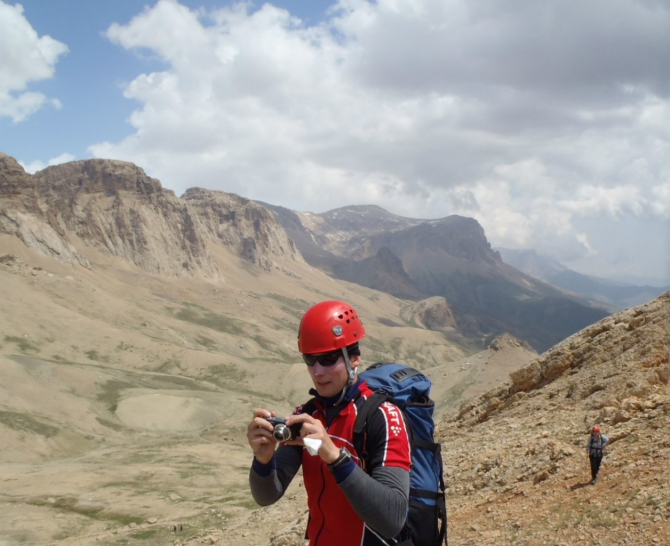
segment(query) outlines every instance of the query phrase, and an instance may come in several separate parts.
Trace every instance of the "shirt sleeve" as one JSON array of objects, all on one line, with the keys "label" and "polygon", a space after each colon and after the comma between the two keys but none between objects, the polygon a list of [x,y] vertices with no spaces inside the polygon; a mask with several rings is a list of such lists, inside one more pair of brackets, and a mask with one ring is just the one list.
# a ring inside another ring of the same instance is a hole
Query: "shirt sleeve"
[{"label": "shirt sleeve", "polygon": [[379,466],[373,470],[371,475],[366,474],[360,467],[354,465],[353,471],[339,486],[360,518],[371,528],[386,538],[393,538],[400,532],[403,527],[407,517],[409,491],[410,483],[409,472],[400,468]]},{"label": "shirt sleeve", "polygon": [[250,490],[255,501],[262,506],[272,505],[282,497],[301,465],[302,461],[302,446],[284,446],[278,448],[272,461],[266,465],[262,465],[254,460],[249,476]]}]

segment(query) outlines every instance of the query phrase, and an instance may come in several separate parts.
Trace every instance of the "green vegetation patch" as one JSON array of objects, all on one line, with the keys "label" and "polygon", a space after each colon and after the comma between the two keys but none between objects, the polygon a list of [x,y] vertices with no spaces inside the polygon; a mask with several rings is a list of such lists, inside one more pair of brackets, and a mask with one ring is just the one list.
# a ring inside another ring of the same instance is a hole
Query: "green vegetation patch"
[{"label": "green vegetation patch", "polygon": [[182,370],[182,365],[181,360],[178,359],[174,357],[164,360],[161,365],[157,367],[154,371],[162,373],[166,373],[170,370],[174,368]]},{"label": "green vegetation patch", "polygon": [[395,355],[384,342],[370,335],[368,335],[363,343],[362,349],[366,360],[372,362],[386,361],[389,359],[389,355]]},{"label": "green vegetation patch", "polygon": [[278,347],[276,343],[274,343],[270,340],[258,335],[252,338],[261,348],[273,354],[277,355],[279,361],[286,363],[291,363],[295,361],[295,354],[282,349]]},{"label": "green vegetation patch", "polygon": [[466,376],[448,390],[440,401],[440,404],[449,407],[454,407],[461,403],[463,400],[465,390],[476,383],[476,374],[474,369],[471,369]]},{"label": "green vegetation patch", "polygon": [[378,322],[383,325],[389,327],[403,327],[406,325],[398,323],[390,319],[383,317],[377,317],[377,322]]},{"label": "green vegetation patch", "polygon": [[104,355],[100,355],[97,350],[90,350],[85,352],[86,355],[88,359],[94,361],[98,362],[103,361],[101,362],[109,363],[110,359],[109,356]]},{"label": "green vegetation patch", "polygon": [[293,298],[272,293],[267,295],[268,297],[273,299],[278,302],[279,308],[287,314],[296,317],[296,320],[303,315],[306,310],[313,305],[305,300],[298,298]]},{"label": "green vegetation patch", "polygon": [[122,425],[115,423],[99,417],[96,417],[96,420],[102,425],[118,432],[124,431],[126,429]]},{"label": "green vegetation patch", "polygon": [[50,438],[57,435],[60,431],[57,427],[44,423],[27,414],[8,411],[0,411],[0,423],[16,431],[27,432]]},{"label": "green vegetation patch", "polygon": [[230,386],[230,383],[241,382],[247,378],[248,374],[247,372],[232,364],[219,364],[208,368],[202,378],[203,380],[208,381],[222,387]]},{"label": "green vegetation patch", "polygon": [[4,341],[8,343],[12,343],[16,344],[21,352],[25,353],[30,352],[39,353],[40,349],[36,346],[29,342],[26,338],[15,336],[8,336],[4,336]]},{"label": "green vegetation patch", "polygon": [[215,348],[216,346],[216,342],[212,339],[205,336],[198,336],[195,340],[198,344],[205,347],[209,349]]},{"label": "green vegetation patch", "polygon": [[104,506],[89,504],[82,504],[76,497],[60,497],[50,501],[43,497],[35,497],[28,501],[27,504],[38,506],[53,508],[62,512],[66,512],[78,514],[88,518],[100,521],[112,521],[117,522],[123,525],[128,525],[132,523],[139,524],[143,522],[143,518],[121,513],[105,511]]},{"label": "green vegetation patch", "polygon": [[107,407],[111,413],[114,413],[117,409],[121,391],[126,389],[135,387],[136,386],[128,382],[116,380],[111,380],[102,385],[102,391],[96,395],[97,400],[106,403]]},{"label": "green vegetation patch", "polygon": [[206,327],[219,332],[240,336],[245,334],[250,325],[240,320],[220,314],[194,304],[185,304],[179,311],[171,307],[165,307],[176,319]]},{"label": "green vegetation patch", "polygon": [[140,531],[136,532],[130,535],[131,538],[135,540],[144,540],[154,538],[159,531],[158,529],[147,529]]}]

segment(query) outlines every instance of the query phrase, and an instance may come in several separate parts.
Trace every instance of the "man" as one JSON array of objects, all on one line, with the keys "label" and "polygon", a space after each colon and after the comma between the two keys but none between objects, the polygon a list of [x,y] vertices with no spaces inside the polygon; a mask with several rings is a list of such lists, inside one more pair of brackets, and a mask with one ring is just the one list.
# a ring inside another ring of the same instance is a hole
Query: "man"
[{"label": "man", "polygon": [[596,485],[598,474],[604,454],[603,451],[609,442],[609,438],[603,434],[602,434],[599,426],[595,425],[592,429],[590,437],[587,446],[590,461],[592,480],[590,485]]},{"label": "man", "polygon": [[[248,440],[254,455],[250,476],[251,492],[257,503],[264,506],[278,501],[301,466],[308,498],[309,518],[307,533],[310,546],[366,546],[396,544],[394,540],[403,527],[407,516],[411,457],[409,438],[402,414],[396,406],[386,402],[368,418],[369,427],[366,442],[366,472],[361,467],[361,460],[353,445],[353,431],[357,410],[373,392],[356,376],[361,360],[358,342],[365,337],[365,330],[356,312],[349,304],[339,301],[324,301],[310,308],[301,319],[298,337],[298,346],[314,386],[310,393],[315,397],[304,406],[299,406],[286,422],[288,426],[301,425],[300,438],[278,445],[273,435],[273,426],[266,418],[275,416],[273,412],[260,408],[254,409],[254,417],[248,428]],[[310,455],[304,441],[320,445],[315,455]]]}]

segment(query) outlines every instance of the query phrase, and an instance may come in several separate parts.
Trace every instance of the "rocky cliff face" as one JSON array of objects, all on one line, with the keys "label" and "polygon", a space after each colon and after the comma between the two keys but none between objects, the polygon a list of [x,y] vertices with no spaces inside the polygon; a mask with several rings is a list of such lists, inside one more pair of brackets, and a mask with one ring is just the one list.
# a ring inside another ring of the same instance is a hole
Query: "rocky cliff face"
[{"label": "rocky cliff face", "polygon": [[273,268],[272,257],[286,257],[296,261],[302,261],[302,257],[295,245],[268,209],[250,200],[237,195],[197,188],[191,188],[182,197],[197,215],[203,228],[210,238],[226,245],[236,247],[242,257],[268,271]]},{"label": "rocky cliff face", "polygon": [[279,258],[302,262],[302,257],[283,229],[263,207],[235,195],[192,189],[180,200],[172,191],[163,188],[158,180],[148,177],[141,168],[127,162],[99,159],[73,162],[47,168],[33,176],[27,175],[15,160],[3,154],[0,159],[0,230],[19,237],[26,245],[69,263],[90,264],[73,246],[72,241],[78,240],[104,254],[124,259],[151,273],[173,275],[200,272],[208,276],[217,276],[219,270],[212,253],[215,245],[231,246],[240,257],[268,271],[276,268],[288,273],[288,269],[274,261]]},{"label": "rocky cliff face", "polygon": [[414,300],[420,299],[425,296],[416,288],[404,269],[401,260],[388,249],[382,247],[375,255],[359,260],[355,260],[351,258],[344,259],[331,265],[334,275],[338,278],[386,292],[398,298]]},{"label": "rocky cliff face", "polygon": [[[485,264],[489,266],[495,267],[502,263],[499,254],[491,249],[481,225],[474,219],[457,216],[450,216],[440,220],[426,221],[420,224],[400,230],[382,232],[365,238],[363,245],[353,252],[354,257],[361,257],[370,252],[376,252],[383,247],[388,248],[397,255],[401,257],[409,252],[428,248],[434,251],[440,251],[451,257],[469,262],[473,265]],[[406,268],[412,276],[412,264],[406,263]],[[352,240],[352,245],[357,243]]]},{"label": "rocky cliff face", "polygon": [[[612,315],[584,329],[549,350],[532,363],[510,375],[510,382],[462,406],[457,419],[464,424],[473,424],[487,420],[490,416],[510,406],[536,390],[556,382],[553,395],[572,402],[589,398],[588,404],[595,413],[589,419],[593,421],[612,418],[614,423],[628,420],[620,410],[624,399],[647,397],[659,385],[667,385],[670,378],[668,359],[670,344],[670,291],[650,303]],[[569,379],[581,371],[577,381]]]},{"label": "rocky cliff face", "polygon": [[36,183],[33,177],[26,173],[17,161],[7,155],[0,153],[0,232],[19,238],[28,247],[54,257],[71,265],[78,264],[86,267],[90,267],[88,260],[75,249],[66,236],[64,230],[53,217],[48,208],[41,204]]},{"label": "rocky cliff face", "polygon": [[48,168],[35,175],[36,185],[50,213],[50,218],[65,232],[73,233],[86,244],[108,255],[122,258],[149,272],[174,275],[199,270],[211,275],[217,272],[216,264],[212,261],[196,217],[187,205],[168,190],[163,189],[157,180],[149,178],[139,167],[127,162],[96,159],[69,163]]}]

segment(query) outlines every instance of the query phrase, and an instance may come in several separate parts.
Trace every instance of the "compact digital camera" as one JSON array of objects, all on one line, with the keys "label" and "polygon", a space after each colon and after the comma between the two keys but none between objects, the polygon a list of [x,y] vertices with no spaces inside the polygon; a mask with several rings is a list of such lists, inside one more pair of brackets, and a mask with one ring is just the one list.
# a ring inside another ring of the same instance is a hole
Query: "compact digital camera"
[{"label": "compact digital camera", "polygon": [[273,437],[279,442],[289,441],[300,437],[300,432],[302,427],[302,423],[297,423],[288,427],[286,424],[286,419],[275,417],[267,417],[266,420],[273,424]]}]

